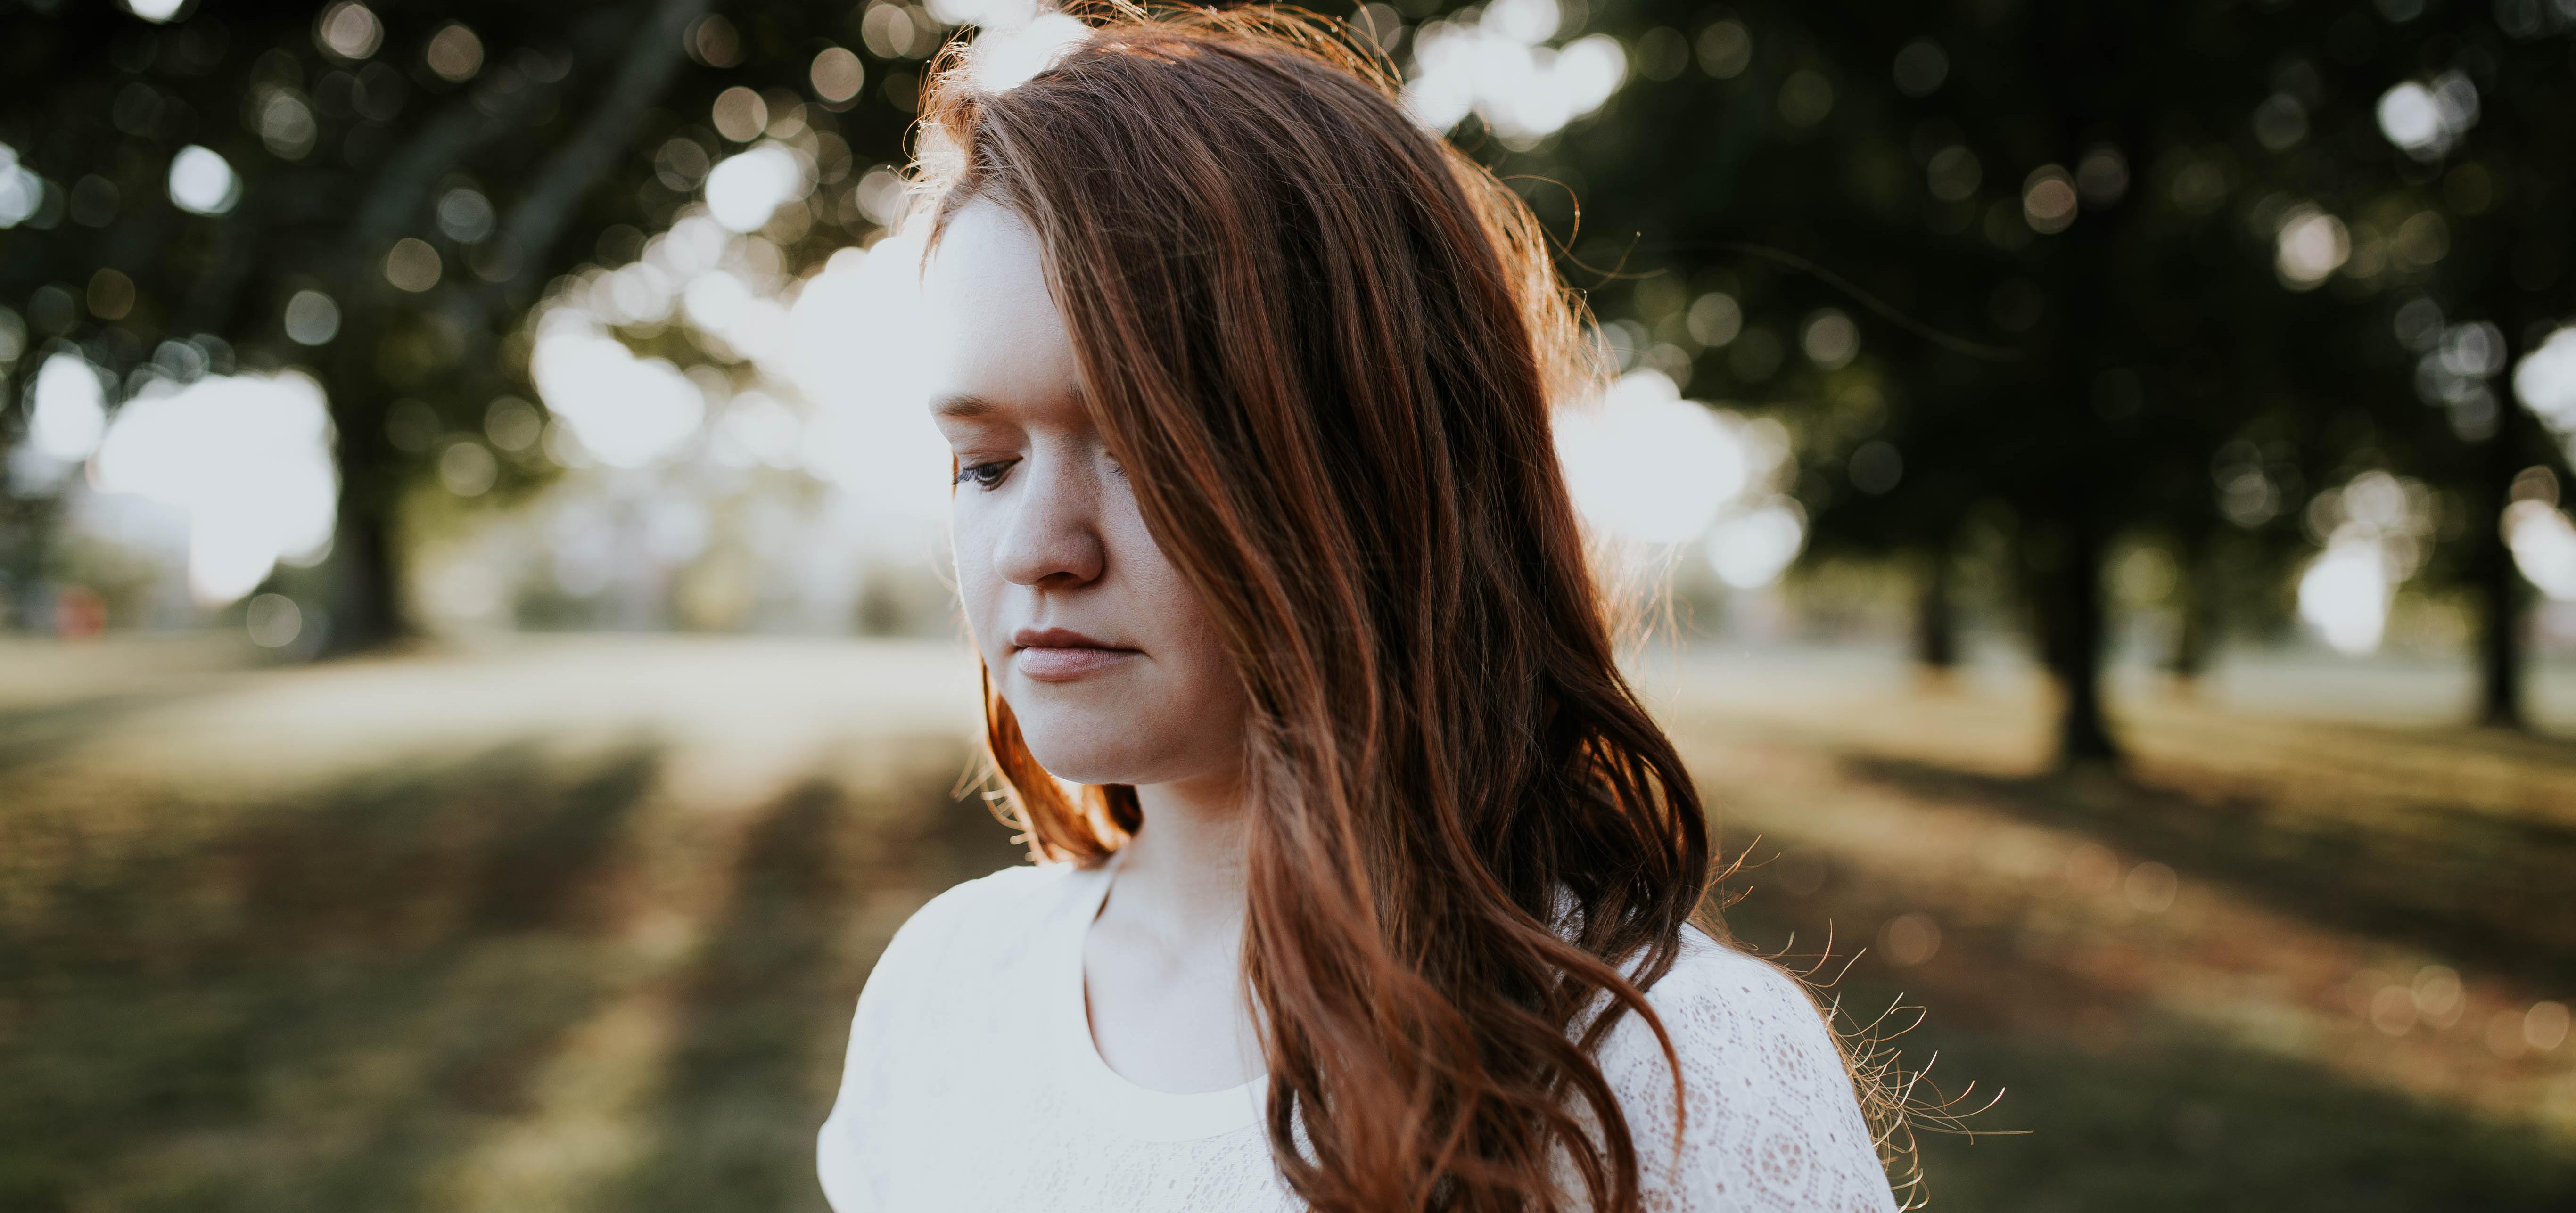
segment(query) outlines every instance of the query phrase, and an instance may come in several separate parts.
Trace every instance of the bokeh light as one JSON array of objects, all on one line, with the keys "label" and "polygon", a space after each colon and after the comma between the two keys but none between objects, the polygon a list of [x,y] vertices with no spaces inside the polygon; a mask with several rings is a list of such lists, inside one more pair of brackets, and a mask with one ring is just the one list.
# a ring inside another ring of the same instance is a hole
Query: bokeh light
[{"label": "bokeh light", "polygon": [[2345,264],[2351,253],[2350,233],[2340,220],[2311,206],[2303,205],[2288,210],[2277,229],[2275,267],[2281,282],[2295,291],[2313,288]]},{"label": "bokeh light", "polygon": [[416,293],[425,292],[436,286],[443,273],[442,259],[433,245],[414,237],[405,237],[395,242],[383,259],[383,273],[387,282],[404,291]]},{"label": "bokeh light", "polygon": [[356,62],[373,56],[381,44],[384,30],[381,21],[371,9],[352,0],[341,0],[324,8],[316,19],[315,40],[321,49],[343,61]]},{"label": "bokeh light", "polygon": [[[924,407],[916,241],[900,237],[839,251],[802,284],[784,279],[765,236],[734,233],[694,208],[645,243],[641,259],[615,270],[588,269],[559,283],[535,320],[539,386],[556,422],[544,426],[523,401],[494,400],[484,422],[495,449],[520,449],[541,428],[543,453],[567,471],[524,510],[487,516],[471,538],[427,557],[427,608],[446,626],[486,626],[506,619],[507,605],[523,592],[561,593],[620,612],[647,611],[666,586],[673,617],[689,626],[714,626],[757,609],[770,625],[829,630],[846,625],[854,599],[873,578],[921,572],[946,513],[946,451]],[[711,354],[686,368],[636,354],[618,335],[623,327],[685,322]],[[481,481],[481,445],[450,441],[438,457],[443,487],[462,498]],[[544,559],[532,566],[515,564],[510,553],[533,530]]]},{"label": "bokeh light", "polygon": [[865,82],[865,68],[858,56],[847,48],[835,46],[819,51],[810,65],[809,78],[816,95],[824,101],[835,103],[848,102],[858,94]]},{"label": "bokeh light", "polygon": [[783,204],[804,197],[813,187],[813,170],[798,150],[786,144],[770,142],[718,162],[708,176],[705,189],[708,209],[716,221],[734,232],[750,232],[763,227]]},{"label": "bokeh light", "polygon": [[435,75],[451,83],[463,83],[478,74],[483,64],[484,52],[480,38],[467,26],[456,22],[449,22],[441,27],[431,38],[424,51],[424,62]]},{"label": "bokeh light", "polygon": [[1430,20],[1414,36],[1414,65],[1403,93],[1408,108],[1425,127],[1446,132],[1472,113],[1482,118],[1508,146],[1526,147],[1600,108],[1618,90],[1628,71],[1627,50],[1607,34],[1586,35],[1558,48],[1545,45],[1559,30],[1565,19],[1557,0],[1497,0],[1471,19]]},{"label": "bokeh light", "polygon": [[1793,498],[1774,495],[1747,511],[1722,520],[1710,532],[1706,551],[1712,568],[1724,583],[1739,590],[1756,590],[1775,583],[1785,572],[1803,549],[1807,524],[1804,510]]},{"label": "bokeh light", "polygon": [[477,244],[492,234],[497,221],[497,216],[488,198],[479,190],[461,186],[449,190],[440,196],[436,211],[440,231],[451,239],[463,244]]},{"label": "bokeh light", "polygon": [[2350,655],[2376,650],[2384,636],[2390,598],[2387,566],[2377,545],[2357,540],[2339,541],[2310,563],[2298,582],[2297,599],[2299,614],[2329,646]]},{"label": "bokeh light", "polygon": [[2422,567],[2437,529],[2436,494],[2421,482],[2373,469],[2318,495],[2309,503],[2304,520],[2310,534],[2320,539],[2325,549],[2301,572],[2296,593],[2297,613],[2330,647],[2350,655],[2375,652],[2383,641],[2396,590]]},{"label": "bokeh light", "polygon": [[36,214],[42,204],[46,187],[43,179],[23,165],[16,148],[0,142],[0,229],[14,228]]},{"label": "bokeh light", "polygon": [[1709,292],[1694,300],[1685,316],[1686,329],[1694,341],[1707,348],[1719,348],[1731,344],[1742,330],[1743,316],[1741,308],[1735,298],[1723,292]]},{"label": "bokeh light", "polygon": [[2045,234],[2063,231],[2075,221],[2079,207],[2079,197],[2073,177],[2060,165],[2048,164],[2036,169],[2026,178],[2021,195],[2025,220],[2033,230]]},{"label": "bokeh light", "polygon": [[701,391],[666,358],[639,358],[622,342],[604,333],[586,312],[558,308],[545,313],[531,362],[531,373],[542,400],[590,456],[616,467],[638,468],[675,454],[694,436],[706,410]]},{"label": "bokeh light", "polygon": [[69,463],[85,460],[97,448],[106,429],[105,395],[99,375],[78,353],[62,352],[49,357],[40,367],[31,389],[30,437],[36,449],[54,460]]},{"label": "bokeh light", "polygon": [[2481,111],[2476,87],[2464,73],[2452,70],[2437,77],[2428,85],[2408,80],[2392,87],[2383,94],[2374,111],[2380,131],[2387,140],[2417,160],[2440,160],[2477,122]]},{"label": "bokeh light", "polygon": [[309,564],[328,551],[336,518],[338,478],[325,396],[319,383],[298,370],[273,374],[210,376],[176,388],[161,380],[120,408],[96,451],[95,484],[103,492],[132,494],[179,509],[188,521],[188,589],[200,605],[221,606],[251,593],[283,559]]},{"label": "bokeh light", "polygon": [[936,19],[951,26],[973,25],[989,28],[1011,28],[1026,23],[1038,14],[1037,0],[929,0],[927,12]]},{"label": "bokeh light", "polygon": [[167,188],[172,202],[183,210],[199,215],[212,216],[227,213],[239,202],[242,182],[229,163],[219,154],[203,146],[191,145],[184,148],[173,158],[168,175]]},{"label": "bokeh light", "polygon": [[291,644],[304,633],[303,612],[291,598],[276,593],[265,593],[254,596],[245,607],[245,628],[250,639],[259,646],[272,649],[283,648]]},{"label": "bokeh light", "polygon": [[1860,340],[1858,328],[1846,313],[1827,307],[1814,313],[1805,322],[1800,339],[1802,350],[1811,361],[1823,370],[1838,370],[1852,362],[1859,352]]},{"label": "bokeh light", "polygon": [[817,408],[801,453],[805,467],[891,517],[927,522],[944,521],[948,506],[948,446],[929,418],[930,366],[923,354],[941,335],[926,331],[917,270],[923,237],[917,225],[866,250],[837,253],[821,274],[809,280],[792,308],[788,379]]},{"label": "bokeh light", "polygon": [[1681,544],[1699,538],[1726,504],[1746,488],[1752,473],[1743,443],[1706,405],[1682,399],[1671,378],[1655,370],[1638,370],[1621,377],[1597,404],[1573,404],[1555,413],[1555,443],[1575,504],[1590,523],[1622,538],[1650,544]]},{"label": "bokeh light", "polygon": [[1065,52],[1089,38],[1089,28],[1079,20],[1062,12],[1049,12],[1012,26],[986,24],[969,51],[968,64],[971,81],[983,92],[1000,92],[1013,88],[1048,68]]},{"label": "bokeh light", "polygon": [[2563,510],[2546,501],[2527,499],[2513,502],[2506,510],[2501,523],[2516,565],[2521,574],[2549,598],[2560,601],[2576,601],[2576,525]]},{"label": "bokeh light", "polygon": [[283,314],[283,325],[288,338],[307,347],[329,343],[338,333],[341,321],[339,308],[327,294],[317,290],[298,290],[288,301]]},{"label": "bokeh light", "polygon": [[2417,394],[2426,404],[2446,408],[2454,432],[2465,441],[2483,441],[2497,432],[2500,405],[2489,382],[2505,368],[2505,343],[2502,331],[2492,322],[2480,321],[2447,324],[2429,300],[2415,300],[2407,308],[2417,309],[2412,317],[2402,308],[2399,317],[2402,341],[2422,350],[2416,361],[2414,383]]},{"label": "bokeh light", "polygon": [[733,142],[746,143],[758,138],[767,128],[769,117],[766,103],[759,93],[745,86],[737,85],[728,88],[718,95],[711,108],[711,122],[719,134]]},{"label": "bokeh light", "polygon": [[2561,435],[2576,438],[2576,327],[2562,327],[2550,333],[2537,348],[2526,354],[2515,368],[2512,382],[2515,393],[2528,408]]},{"label": "bokeh light", "polygon": [[295,89],[275,83],[265,83],[254,89],[251,105],[257,131],[265,148],[273,155],[288,161],[301,160],[311,152],[319,137],[320,125],[308,98]]}]

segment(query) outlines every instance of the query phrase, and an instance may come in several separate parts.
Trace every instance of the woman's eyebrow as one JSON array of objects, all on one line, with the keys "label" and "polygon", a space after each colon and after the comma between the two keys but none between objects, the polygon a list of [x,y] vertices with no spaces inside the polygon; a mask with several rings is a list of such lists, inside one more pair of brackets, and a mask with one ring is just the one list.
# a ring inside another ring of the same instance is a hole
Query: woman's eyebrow
[{"label": "woman's eyebrow", "polygon": [[984,420],[1002,412],[1001,407],[984,398],[969,394],[942,396],[932,402],[932,412],[936,418],[964,421]]}]

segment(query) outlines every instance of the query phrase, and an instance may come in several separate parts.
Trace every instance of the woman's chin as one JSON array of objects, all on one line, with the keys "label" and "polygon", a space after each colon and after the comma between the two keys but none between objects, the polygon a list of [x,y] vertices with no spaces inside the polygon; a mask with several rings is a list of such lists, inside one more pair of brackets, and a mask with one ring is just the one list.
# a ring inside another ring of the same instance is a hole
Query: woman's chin
[{"label": "woman's chin", "polygon": [[1080,784],[1131,784],[1155,782],[1150,773],[1126,747],[1098,738],[1042,740],[1039,735],[1028,730],[1024,721],[1023,731],[1030,753],[1048,773],[1058,779]]}]

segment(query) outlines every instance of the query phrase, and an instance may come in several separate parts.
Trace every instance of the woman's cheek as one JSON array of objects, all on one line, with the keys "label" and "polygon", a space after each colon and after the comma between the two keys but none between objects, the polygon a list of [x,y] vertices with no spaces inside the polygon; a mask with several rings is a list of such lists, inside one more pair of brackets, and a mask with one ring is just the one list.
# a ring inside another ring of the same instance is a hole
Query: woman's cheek
[{"label": "woman's cheek", "polygon": [[988,662],[1006,645],[1007,638],[996,634],[1003,589],[991,558],[992,540],[976,510],[962,501],[952,514],[952,550],[958,594],[969,625]]}]

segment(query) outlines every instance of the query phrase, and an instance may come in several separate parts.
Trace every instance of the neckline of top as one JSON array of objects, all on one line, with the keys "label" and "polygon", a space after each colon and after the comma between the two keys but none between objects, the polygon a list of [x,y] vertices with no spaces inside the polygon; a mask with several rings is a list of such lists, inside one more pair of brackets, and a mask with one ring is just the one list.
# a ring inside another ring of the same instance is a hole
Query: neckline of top
[{"label": "neckline of top", "polygon": [[1101,1057],[1090,1030],[1083,956],[1088,933],[1103,905],[1124,853],[1120,851],[1098,867],[1077,872],[1081,885],[1052,947],[1054,1020],[1058,1027],[1058,1052],[1066,1061],[1065,1081],[1087,1113],[1131,1137],[1157,1142],[1185,1141],[1224,1134],[1256,1125],[1262,1116],[1269,1079],[1266,1073],[1234,1087],[1205,1092],[1177,1093],[1147,1089],[1115,1071]]}]

